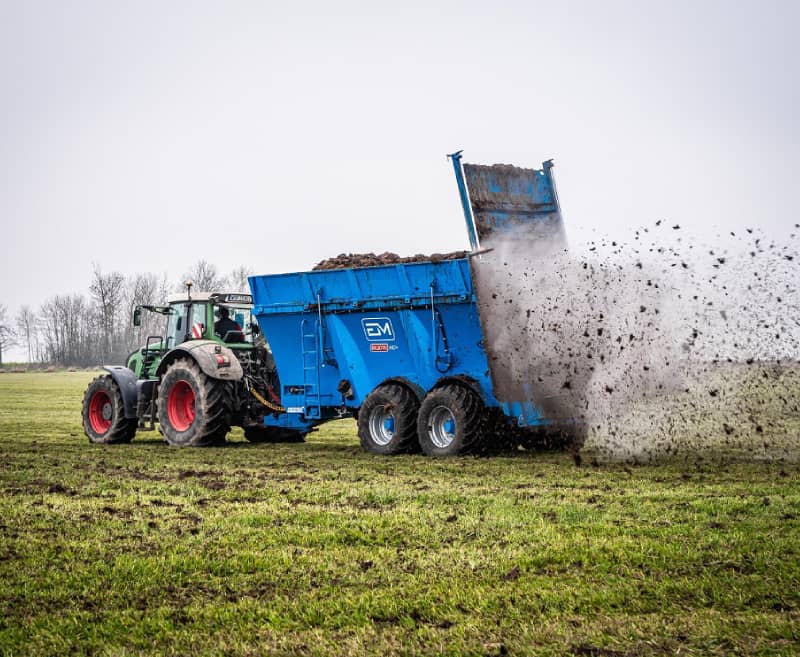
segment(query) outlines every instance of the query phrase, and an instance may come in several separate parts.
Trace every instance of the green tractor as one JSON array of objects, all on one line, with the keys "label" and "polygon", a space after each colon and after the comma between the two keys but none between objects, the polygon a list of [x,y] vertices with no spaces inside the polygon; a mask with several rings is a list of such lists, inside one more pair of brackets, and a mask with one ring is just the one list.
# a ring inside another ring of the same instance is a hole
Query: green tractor
[{"label": "green tractor", "polygon": [[191,293],[191,283],[187,283],[187,293],[163,306],[139,306],[134,310],[133,324],[141,327],[142,311],[157,313],[166,317],[165,335],[148,336],[145,345],[129,355],[125,366],[104,366],[108,374],[94,378],[84,394],[82,409],[83,428],[91,443],[130,443],[137,430],[154,430],[156,423],[166,442],[174,446],[205,446],[221,444],[232,426],[241,426],[250,442],[301,442],[303,433],[278,426],[264,426],[264,419],[269,413],[279,417],[284,411],[277,392],[280,388],[272,354],[252,314],[252,298],[249,294],[229,293]]}]

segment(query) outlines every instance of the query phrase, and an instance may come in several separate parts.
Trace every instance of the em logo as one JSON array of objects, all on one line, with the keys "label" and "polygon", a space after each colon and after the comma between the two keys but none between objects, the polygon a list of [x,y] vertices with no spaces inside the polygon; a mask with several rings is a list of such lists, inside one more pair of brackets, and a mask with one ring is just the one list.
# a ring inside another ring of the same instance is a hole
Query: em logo
[{"label": "em logo", "polygon": [[386,317],[372,317],[370,318],[363,318],[361,321],[362,327],[367,340],[371,342],[377,341],[386,342],[395,340],[395,336],[392,324],[390,318]]}]

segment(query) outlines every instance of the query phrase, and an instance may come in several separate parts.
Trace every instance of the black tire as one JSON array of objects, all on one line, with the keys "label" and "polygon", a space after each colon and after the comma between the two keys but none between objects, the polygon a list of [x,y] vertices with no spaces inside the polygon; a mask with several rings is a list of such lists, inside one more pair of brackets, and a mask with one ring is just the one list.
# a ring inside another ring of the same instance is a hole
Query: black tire
[{"label": "black tire", "polygon": [[230,429],[230,419],[232,404],[232,391],[230,383],[208,377],[192,359],[182,358],[170,364],[160,383],[157,402],[157,416],[162,433],[169,444],[173,446],[207,446],[224,443],[226,435]]},{"label": "black tire", "polygon": [[277,427],[257,426],[244,427],[244,434],[246,439],[252,443],[300,443],[305,442],[304,434],[299,431]]},{"label": "black tire", "polygon": [[101,375],[92,380],[85,392],[82,403],[82,418],[84,431],[91,443],[102,444],[128,443],[133,439],[137,426],[137,419],[125,419],[123,399],[119,388],[110,375]]},{"label": "black tire", "polygon": [[456,384],[448,384],[433,390],[427,395],[420,406],[417,429],[422,450],[428,456],[451,456],[481,451],[489,424],[485,407],[479,395],[468,387]]},{"label": "black tire", "polygon": [[374,454],[389,455],[418,451],[417,429],[417,417],[419,402],[416,396],[404,386],[390,383],[378,386],[366,397],[358,413],[358,433],[363,449]]}]

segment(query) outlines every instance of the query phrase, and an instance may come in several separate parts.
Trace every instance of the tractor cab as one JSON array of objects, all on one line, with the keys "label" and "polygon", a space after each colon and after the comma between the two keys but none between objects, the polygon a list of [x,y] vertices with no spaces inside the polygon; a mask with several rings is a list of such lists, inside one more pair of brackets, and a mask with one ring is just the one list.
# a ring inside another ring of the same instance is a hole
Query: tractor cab
[{"label": "tractor cab", "polygon": [[188,340],[205,339],[218,341],[243,348],[254,343],[254,339],[259,333],[257,324],[251,313],[252,305],[251,295],[219,293],[197,293],[190,298],[182,297],[170,299],[166,334],[167,348],[172,348]]},{"label": "tractor cab", "polygon": [[135,308],[133,319],[134,327],[153,326],[152,322],[143,322],[143,310],[166,317],[166,329],[163,335],[151,335],[146,338],[145,346],[133,352],[127,359],[127,366],[136,373],[137,378],[152,378],[162,356],[172,349],[194,340],[209,340],[223,344],[234,351],[251,350],[255,346],[266,346],[252,311],[252,297],[248,294],[239,293],[203,292],[192,293],[188,286],[185,294],[169,299],[167,306],[142,305]]}]

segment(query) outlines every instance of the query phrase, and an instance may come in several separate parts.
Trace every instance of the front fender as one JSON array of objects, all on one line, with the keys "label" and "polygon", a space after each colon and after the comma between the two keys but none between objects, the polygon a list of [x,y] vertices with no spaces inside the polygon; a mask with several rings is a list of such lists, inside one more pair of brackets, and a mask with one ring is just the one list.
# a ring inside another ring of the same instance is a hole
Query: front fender
[{"label": "front fender", "polygon": [[[190,340],[168,352],[160,363],[156,371],[156,376],[160,378],[171,363],[180,358],[187,357],[192,358],[206,375],[212,378],[231,381],[240,381],[243,376],[243,369],[238,359],[233,351],[220,343],[210,340]],[[217,360],[218,355],[226,359],[228,365],[220,365]]]},{"label": "front fender", "polygon": [[137,418],[138,394],[136,374],[125,366],[103,366],[104,370],[108,371],[112,378],[119,388],[123,399],[124,411],[125,418],[130,419]]}]

